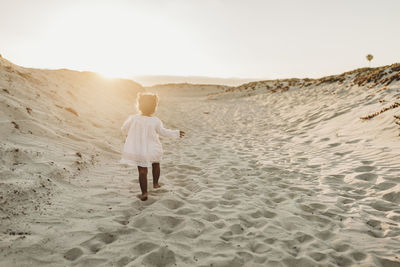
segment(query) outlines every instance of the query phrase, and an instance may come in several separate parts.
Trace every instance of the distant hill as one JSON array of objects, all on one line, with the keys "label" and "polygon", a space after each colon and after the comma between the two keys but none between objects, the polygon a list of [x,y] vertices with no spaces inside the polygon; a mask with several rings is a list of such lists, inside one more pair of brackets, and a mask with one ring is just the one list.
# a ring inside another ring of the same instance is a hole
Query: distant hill
[{"label": "distant hill", "polygon": [[144,86],[151,86],[161,84],[181,83],[200,84],[213,84],[224,85],[235,86],[254,81],[258,81],[262,79],[248,78],[234,78],[236,77],[228,78],[211,77],[201,76],[180,76],[158,75],[143,75],[139,76],[133,76],[132,78]]}]

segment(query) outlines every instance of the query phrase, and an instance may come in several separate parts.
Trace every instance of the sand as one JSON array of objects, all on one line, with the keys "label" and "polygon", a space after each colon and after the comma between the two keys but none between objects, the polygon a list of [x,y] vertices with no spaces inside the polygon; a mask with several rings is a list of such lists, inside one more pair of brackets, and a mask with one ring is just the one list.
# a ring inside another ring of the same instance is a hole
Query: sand
[{"label": "sand", "polygon": [[[345,80],[322,84],[317,80],[298,81],[287,90],[285,80],[279,88],[276,81],[266,81],[235,88],[208,87],[200,94],[198,85],[184,91],[167,87],[151,88],[160,94],[161,100],[157,114],[166,127],[185,130],[187,136],[179,140],[162,138],[165,153],[161,168],[161,189],[150,189],[149,200],[143,202],[135,197],[140,192],[136,169],[118,164],[123,143],[120,127],[126,116],[134,111],[133,98],[137,91],[145,90],[135,83],[103,80],[88,73],[24,69],[2,60],[0,67],[1,124],[0,266],[400,266],[400,136],[394,115],[400,115],[400,108],[390,109],[369,120],[359,118],[377,112],[399,100],[400,81],[394,81],[388,85],[354,84],[357,73],[345,75]],[[30,74],[34,81],[23,78],[17,71]],[[101,97],[95,92],[102,87]]]}]

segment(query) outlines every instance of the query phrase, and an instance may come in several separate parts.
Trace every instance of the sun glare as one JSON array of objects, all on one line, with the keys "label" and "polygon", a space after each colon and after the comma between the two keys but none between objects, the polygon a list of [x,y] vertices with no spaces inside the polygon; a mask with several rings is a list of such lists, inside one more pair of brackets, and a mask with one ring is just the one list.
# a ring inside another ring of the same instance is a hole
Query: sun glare
[{"label": "sun glare", "polygon": [[[62,11],[63,13],[54,15],[61,17],[67,17],[74,13],[74,20],[67,20],[57,19],[49,28],[50,36],[56,36],[60,31],[67,34],[61,38],[53,41],[54,45],[65,52],[72,61],[85,62],[86,65],[79,66],[83,70],[91,70],[99,73],[103,76],[108,78],[119,77],[130,77],[143,74],[174,74],[189,75],[194,73],[182,73],[182,68],[196,70],[199,62],[193,61],[190,66],[185,59],[194,52],[190,34],[183,34],[184,28],[172,20],[158,14],[147,14],[139,9],[129,9],[125,6],[117,3],[102,3],[95,8],[88,4],[81,4],[77,7],[73,6]],[[205,60],[203,56],[197,55],[198,60]],[[85,57],[79,60],[75,57]],[[166,73],[166,69],[171,73]]]}]

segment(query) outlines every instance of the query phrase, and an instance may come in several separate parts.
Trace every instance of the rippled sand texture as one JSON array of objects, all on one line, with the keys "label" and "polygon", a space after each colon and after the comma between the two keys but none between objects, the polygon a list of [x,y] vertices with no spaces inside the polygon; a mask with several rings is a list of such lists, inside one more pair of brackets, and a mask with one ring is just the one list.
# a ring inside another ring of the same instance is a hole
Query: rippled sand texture
[{"label": "rippled sand texture", "polygon": [[[22,87],[8,89],[10,93],[1,92],[2,120],[28,119],[36,122],[19,122],[19,130],[11,123],[6,124],[7,134],[1,141],[1,202],[8,202],[1,206],[0,265],[11,266],[291,266],[400,266],[400,138],[394,116],[400,113],[400,108],[388,110],[369,120],[359,119],[399,100],[399,81],[386,86],[353,85],[351,77],[346,81],[320,84],[311,80],[312,85],[271,92],[262,82],[253,89],[235,89],[222,93],[219,87],[207,87],[201,95],[198,86],[193,86],[193,97],[187,87],[184,93],[153,88],[162,95],[158,114],[168,128],[180,128],[186,132],[186,137],[180,140],[163,139],[165,154],[161,169],[162,189],[150,189],[149,201],[143,202],[135,197],[139,192],[137,170],[117,164],[123,140],[118,128],[132,108],[120,98],[110,99],[115,111],[106,119],[98,120],[99,126],[78,123],[82,118],[65,111],[60,123],[48,123],[50,119],[38,113],[41,103],[26,96],[14,97]],[[51,106],[52,98],[47,98],[48,112],[57,112],[59,108]],[[87,120],[97,121],[97,112],[88,111]],[[78,105],[73,108],[80,114],[83,107]],[[23,109],[29,103],[32,114]],[[70,134],[58,134],[64,130]]]}]

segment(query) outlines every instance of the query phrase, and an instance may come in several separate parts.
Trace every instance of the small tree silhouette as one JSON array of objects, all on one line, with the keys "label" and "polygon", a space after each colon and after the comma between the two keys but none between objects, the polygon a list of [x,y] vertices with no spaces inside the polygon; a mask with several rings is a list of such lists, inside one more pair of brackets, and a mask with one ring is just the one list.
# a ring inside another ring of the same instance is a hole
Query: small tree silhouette
[{"label": "small tree silhouette", "polygon": [[373,58],[373,55],[372,54],[368,54],[366,57],[366,58],[369,62],[369,68],[371,66],[371,62]]}]

